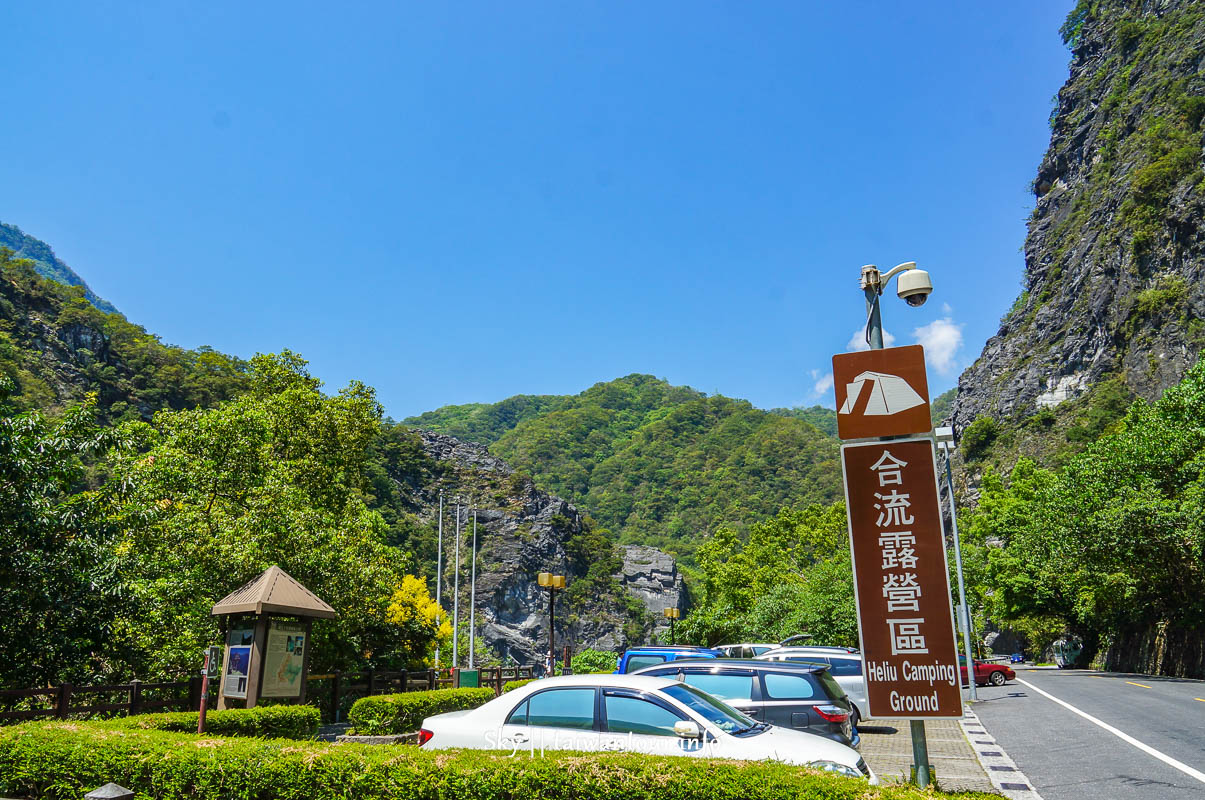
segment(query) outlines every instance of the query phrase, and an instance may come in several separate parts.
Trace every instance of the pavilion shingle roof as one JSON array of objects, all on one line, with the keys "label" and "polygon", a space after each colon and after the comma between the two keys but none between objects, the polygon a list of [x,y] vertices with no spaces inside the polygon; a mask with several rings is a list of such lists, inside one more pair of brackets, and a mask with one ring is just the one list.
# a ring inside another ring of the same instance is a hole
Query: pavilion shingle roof
[{"label": "pavilion shingle roof", "polygon": [[257,614],[274,613],[317,618],[334,618],[338,616],[334,609],[277,566],[272,566],[251,581],[232,592],[212,607],[211,615],[218,615],[252,613]]}]

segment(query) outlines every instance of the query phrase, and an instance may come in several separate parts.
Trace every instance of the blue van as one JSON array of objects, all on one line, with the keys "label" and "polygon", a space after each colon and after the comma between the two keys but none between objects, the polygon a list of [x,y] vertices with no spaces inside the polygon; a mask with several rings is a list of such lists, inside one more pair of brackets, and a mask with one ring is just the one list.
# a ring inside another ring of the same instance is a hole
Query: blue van
[{"label": "blue van", "polygon": [[627,674],[644,668],[682,659],[699,659],[718,658],[724,655],[721,651],[707,648],[682,646],[650,646],[630,649],[622,654],[615,674]]}]

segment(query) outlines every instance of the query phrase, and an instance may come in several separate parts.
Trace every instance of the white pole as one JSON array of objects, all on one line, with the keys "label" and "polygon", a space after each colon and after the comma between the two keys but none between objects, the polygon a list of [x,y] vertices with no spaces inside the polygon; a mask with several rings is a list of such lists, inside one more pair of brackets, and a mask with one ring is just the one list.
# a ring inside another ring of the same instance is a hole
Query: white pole
[{"label": "white pole", "polygon": [[460,531],[461,525],[460,504],[458,499],[456,507],[455,559],[453,614],[453,667],[459,667],[458,654],[458,632],[459,616],[458,607],[459,601],[460,551]]},{"label": "white pole", "polygon": [[970,634],[970,627],[971,621],[966,596],[955,505],[954,500],[954,486],[952,481],[951,458],[951,451],[944,446],[945,454],[945,464],[950,503],[950,510],[956,562],[956,567],[963,632],[963,640],[966,660],[969,689],[969,699],[973,702],[977,701],[977,689],[974,677],[974,664]]},{"label": "white pole", "polygon": [[[442,561],[442,536],[443,520],[444,516],[443,511],[443,491],[441,490],[439,494],[439,507],[437,557],[436,572],[435,580],[436,584],[436,600],[437,606],[441,606],[441,583]],[[437,639],[437,646],[435,652],[435,668],[438,670],[440,666],[440,650]],[[437,629],[440,622],[438,614],[436,621]]]},{"label": "white pole", "polygon": [[474,669],[475,638],[475,568],[477,549],[477,520],[476,509],[473,508],[473,531],[471,569],[470,610],[469,660],[469,670]]}]

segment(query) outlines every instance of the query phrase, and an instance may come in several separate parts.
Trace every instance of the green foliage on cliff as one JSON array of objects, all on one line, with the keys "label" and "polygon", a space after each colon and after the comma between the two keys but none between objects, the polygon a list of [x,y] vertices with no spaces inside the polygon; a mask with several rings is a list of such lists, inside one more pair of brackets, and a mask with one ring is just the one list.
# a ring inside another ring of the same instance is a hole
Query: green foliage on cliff
[{"label": "green foliage on cliff", "polygon": [[404,420],[407,425],[450,435],[463,440],[489,445],[520,423],[537,416],[560,408],[568,398],[551,395],[517,395],[493,404],[479,403],[447,406]]},{"label": "green foliage on cliff", "polygon": [[980,504],[964,526],[971,541],[999,540],[1003,547],[986,549],[986,581],[994,589],[983,598],[996,618],[1049,629],[1051,620],[1105,646],[1121,633],[1152,628],[1198,630],[1205,615],[1205,415],[1205,362],[1199,362],[1180,385],[1169,389],[1157,403],[1134,402],[1115,432],[1106,434],[1058,471],[1043,470],[1023,458],[1005,479],[990,471],[984,478]]},{"label": "green foliage on cliff", "polygon": [[[594,518],[625,542],[655,545],[688,557],[695,542],[724,523],[739,528],[773,515],[784,506],[833,501],[841,493],[837,443],[795,414],[761,411],[745,401],[705,394],[642,374],[595,385],[577,396],[541,400],[547,410],[522,420],[500,435],[490,449],[518,469],[530,473],[541,486],[587,507]],[[452,426],[456,420],[496,418],[478,406],[462,412],[453,407],[406,421],[411,425],[423,420]],[[538,405],[531,397],[526,412]]]}]

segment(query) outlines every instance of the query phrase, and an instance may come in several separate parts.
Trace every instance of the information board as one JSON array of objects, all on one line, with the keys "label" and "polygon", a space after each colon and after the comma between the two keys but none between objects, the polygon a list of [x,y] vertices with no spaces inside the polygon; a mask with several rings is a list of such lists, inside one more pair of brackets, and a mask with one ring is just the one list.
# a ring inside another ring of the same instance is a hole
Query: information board
[{"label": "information board", "polygon": [[298,697],[301,692],[305,649],[308,645],[304,624],[272,620],[268,628],[262,686],[260,695],[264,697]]}]

